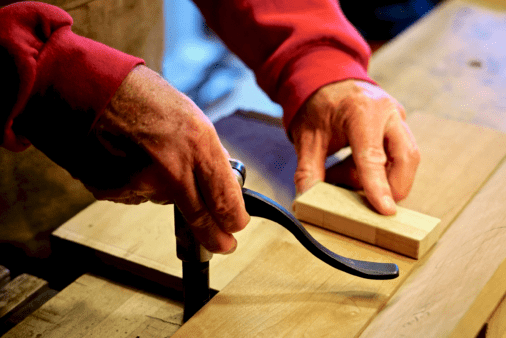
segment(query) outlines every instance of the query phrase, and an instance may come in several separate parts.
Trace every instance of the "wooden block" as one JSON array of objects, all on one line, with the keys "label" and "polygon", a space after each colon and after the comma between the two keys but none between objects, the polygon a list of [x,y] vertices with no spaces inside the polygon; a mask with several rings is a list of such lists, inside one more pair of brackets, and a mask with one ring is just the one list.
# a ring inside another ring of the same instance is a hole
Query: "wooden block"
[{"label": "wooden block", "polygon": [[506,337],[506,297],[504,297],[502,301],[496,309],[490,319],[488,320],[487,325],[486,338],[502,338]]},{"label": "wooden block", "polygon": [[26,274],[22,274],[14,279],[0,290],[0,318],[4,318],[11,314],[42,292],[46,290],[48,285],[47,282],[39,278]]},{"label": "wooden block", "polygon": [[[362,337],[474,337],[506,292],[506,232],[502,224],[506,216],[506,163],[471,202],[431,252],[418,265],[413,261],[353,240],[310,227],[311,232],[330,249],[353,258],[377,261],[390,261],[400,265],[401,278],[390,281],[374,281],[357,278],[334,270],[309,256],[287,238],[269,247],[261,258],[246,269],[177,332],[174,337],[183,337],[193,334],[200,337],[233,337],[237,336],[300,337],[356,337],[367,327]],[[393,294],[392,299],[371,325],[366,326]]]},{"label": "wooden block", "polygon": [[433,251],[427,256],[368,327],[361,337],[365,338],[382,337],[467,337],[474,338],[499,303],[506,292],[506,230],[503,223],[506,218],[506,164],[503,164],[478,193],[435,246]]},{"label": "wooden block", "polygon": [[106,279],[87,274],[79,278],[2,337],[7,338],[45,337],[58,338],[105,337],[109,338],[140,337],[169,337],[181,326],[183,313],[182,304],[151,294],[133,289]]},{"label": "wooden block", "polygon": [[417,259],[421,258],[433,245],[438,240],[434,234],[436,227],[441,221],[436,218],[398,206],[396,215],[390,216],[381,215],[374,211],[363,195],[322,182],[320,182],[296,199],[293,206],[295,216],[302,221],[317,225],[335,232]]}]

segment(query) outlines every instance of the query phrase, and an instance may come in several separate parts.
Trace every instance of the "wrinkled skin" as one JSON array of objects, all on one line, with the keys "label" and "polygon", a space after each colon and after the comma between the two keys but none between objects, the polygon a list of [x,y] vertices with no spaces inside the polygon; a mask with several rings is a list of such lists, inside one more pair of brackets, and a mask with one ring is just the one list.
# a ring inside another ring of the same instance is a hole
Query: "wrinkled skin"
[{"label": "wrinkled skin", "polygon": [[134,157],[140,152],[131,150],[136,146],[119,146],[115,143],[118,137],[125,137],[142,148],[151,157],[149,163],[130,177],[130,182],[120,188],[106,189],[87,183],[87,187],[97,199],[133,204],[149,201],[163,204],[174,203],[179,207],[197,239],[209,250],[216,253],[229,253],[235,250],[237,243],[232,234],[245,228],[250,218],[245,209],[241,189],[234,176],[228,160],[229,155],[222,146],[212,124],[197,106],[188,98],[172,87],[156,73],[143,66],[138,66],[128,75],[95,125],[92,131],[112,155],[120,157]]},{"label": "wrinkled skin", "polygon": [[[297,193],[302,193],[319,181],[325,181],[364,190],[367,199],[380,214],[391,215],[396,212],[395,202],[401,200],[407,196],[412,186],[420,157],[419,151],[413,136],[405,121],[406,117],[404,109],[398,102],[379,87],[365,82],[354,80],[347,80],[322,87],[312,96],[296,115],[289,128],[298,157],[298,166],[294,177]],[[352,148],[352,156],[326,172],[324,165],[327,156],[348,145]]]}]

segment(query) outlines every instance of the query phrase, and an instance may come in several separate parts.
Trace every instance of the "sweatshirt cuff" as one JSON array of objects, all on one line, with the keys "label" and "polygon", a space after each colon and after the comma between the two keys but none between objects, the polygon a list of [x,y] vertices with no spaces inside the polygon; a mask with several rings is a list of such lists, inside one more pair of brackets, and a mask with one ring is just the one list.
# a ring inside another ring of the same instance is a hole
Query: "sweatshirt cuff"
[{"label": "sweatshirt cuff", "polygon": [[285,73],[289,74],[283,82],[277,95],[276,100],[284,109],[283,123],[288,133],[290,124],[298,111],[307,100],[320,88],[328,84],[349,79],[356,79],[376,84],[368,75],[367,71],[361,63],[350,55],[342,51],[329,46],[321,46],[299,58],[289,65]]},{"label": "sweatshirt cuff", "polygon": [[68,26],[59,29],[51,35],[36,59],[36,74],[31,93],[23,109],[10,115],[7,125],[13,126],[5,132],[13,134],[4,136],[4,141],[11,140],[3,146],[10,150],[19,151],[29,146],[26,141],[46,143],[44,138],[53,138],[57,128],[59,136],[65,136],[60,141],[67,137],[74,139],[85,137],[95,122],[103,112],[118,88],[131,70],[136,66],[145,63],[142,59],[129,55],[93,40],[74,34]]}]

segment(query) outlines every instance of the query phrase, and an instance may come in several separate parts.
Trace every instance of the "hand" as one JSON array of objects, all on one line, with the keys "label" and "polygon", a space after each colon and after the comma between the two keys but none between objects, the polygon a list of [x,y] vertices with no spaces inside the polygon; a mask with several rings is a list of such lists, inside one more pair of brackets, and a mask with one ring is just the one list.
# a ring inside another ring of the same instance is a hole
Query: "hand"
[{"label": "hand", "polygon": [[[326,180],[331,183],[347,185],[358,189],[363,188],[367,199],[380,214],[390,215],[396,212],[395,202],[405,198],[410,191],[420,159],[419,151],[413,136],[405,122],[406,115],[402,106],[393,98],[376,85],[356,80],[347,80],[323,86],[312,96],[296,115],[289,128],[298,157],[298,166],[294,177],[297,192],[301,193],[307,190],[317,182]],[[326,173],[324,164],[327,156],[348,145],[352,148],[352,158],[332,168]]]},{"label": "hand", "polygon": [[[212,124],[192,101],[172,87],[157,74],[142,65],[132,70],[117,91],[103,114],[94,125],[84,150],[77,155],[80,167],[70,173],[80,178],[97,199],[133,204],[149,201],[162,204],[171,203],[177,204],[196,237],[209,251],[217,253],[231,253],[238,244],[232,234],[244,228],[250,220],[245,208],[241,190],[228,161],[228,153],[222,146]],[[82,156],[85,152],[92,155]]]}]

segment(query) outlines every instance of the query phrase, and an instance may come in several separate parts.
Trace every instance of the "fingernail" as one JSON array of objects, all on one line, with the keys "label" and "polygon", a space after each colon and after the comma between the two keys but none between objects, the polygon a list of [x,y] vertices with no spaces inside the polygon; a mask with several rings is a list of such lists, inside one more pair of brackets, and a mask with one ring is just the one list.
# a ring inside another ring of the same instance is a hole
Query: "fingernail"
[{"label": "fingernail", "polygon": [[394,201],[391,196],[387,195],[383,197],[383,204],[385,208],[389,214],[394,214],[396,211],[396,205]]},{"label": "fingernail", "polygon": [[236,239],[234,237],[234,242],[235,242],[233,247],[228,251],[222,254],[224,255],[228,255],[234,253],[237,248],[237,244],[238,244]]}]

